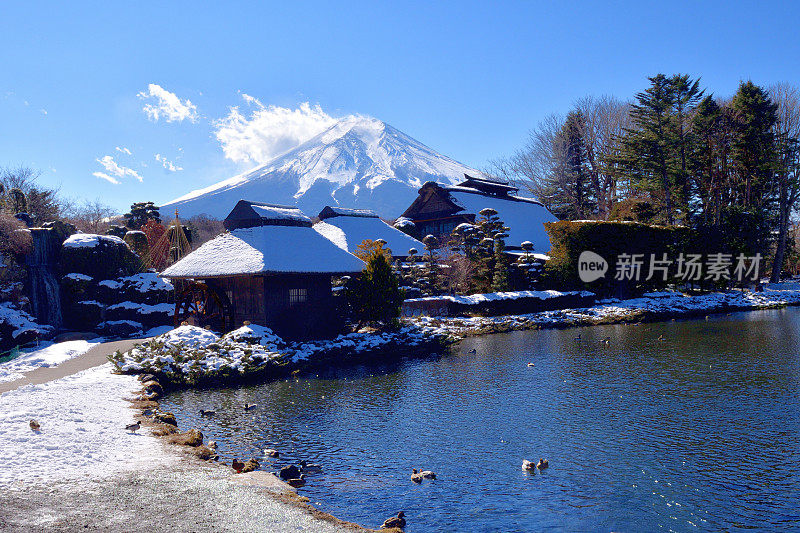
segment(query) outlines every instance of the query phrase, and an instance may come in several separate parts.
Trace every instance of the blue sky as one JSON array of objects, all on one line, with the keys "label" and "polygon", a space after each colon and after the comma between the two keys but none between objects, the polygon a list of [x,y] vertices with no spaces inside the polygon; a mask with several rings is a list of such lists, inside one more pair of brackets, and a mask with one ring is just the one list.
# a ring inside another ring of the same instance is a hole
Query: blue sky
[{"label": "blue sky", "polygon": [[519,147],[534,125],[551,112],[563,112],[580,96],[612,94],[625,99],[645,88],[647,75],[681,72],[702,77],[702,84],[717,95],[731,95],[742,78],[766,85],[780,81],[800,84],[800,40],[797,36],[800,4],[773,2],[524,2],[224,2],[212,7],[198,2],[52,2],[6,2],[0,5],[0,166],[25,164],[43,170],[42,181],[75,198],[99,199],[121,210],[137,200],[167,201],[255,166],[254,152],[260,159],[312,132],[314,123],[353,113],[371,115],[389,123],[440,152],[476,168]]}]

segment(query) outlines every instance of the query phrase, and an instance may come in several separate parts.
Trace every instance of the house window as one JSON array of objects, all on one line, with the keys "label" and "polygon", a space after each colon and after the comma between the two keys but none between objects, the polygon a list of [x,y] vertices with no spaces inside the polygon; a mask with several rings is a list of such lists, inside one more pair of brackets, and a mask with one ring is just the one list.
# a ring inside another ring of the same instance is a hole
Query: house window
[{"label": "house window", "polygon": [[294,289],[289,289],[289,304],[291,305],[299,303],[306,302],[308,298],[306,288],[298,288]]}]

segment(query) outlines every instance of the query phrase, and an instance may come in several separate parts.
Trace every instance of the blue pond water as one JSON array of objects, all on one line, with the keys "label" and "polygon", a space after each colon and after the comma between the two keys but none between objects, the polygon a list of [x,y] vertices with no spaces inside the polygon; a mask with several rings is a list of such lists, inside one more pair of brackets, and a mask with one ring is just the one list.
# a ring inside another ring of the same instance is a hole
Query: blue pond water
[{"label": "blue pond water", "polygon": [[[318,507],[341,518],[373,528],[401,509],[408,515],[408,531],[515,531],[552,530],[595,531],[800,530],[800,309],[735,314],[697,321],[523,332],[467,339],[448,356],[332,371],[317,376],[241,388],[172,393],[163,400],[162,407],[175,413],[182,428],[200,427],[206,436],[219,442],[221,459],[257,457],[267,471],[304,458],[323,464],[325,473],[311,477],[300,491]],[[527,474],[521,470],[522,459],[549,458],[551,467],[543,473]],[[408,479],[414,466],[436,471],[439,479],[416,486]],[[263,458],[263,448],[278,448],[284,455],[273,462]],[[218,410],[214,418],[200,418],[199,408]],[[247,413],[239,406],[246,402],[258,403],[258,409]],[[598,342],[610,335],[610,345]]]}]

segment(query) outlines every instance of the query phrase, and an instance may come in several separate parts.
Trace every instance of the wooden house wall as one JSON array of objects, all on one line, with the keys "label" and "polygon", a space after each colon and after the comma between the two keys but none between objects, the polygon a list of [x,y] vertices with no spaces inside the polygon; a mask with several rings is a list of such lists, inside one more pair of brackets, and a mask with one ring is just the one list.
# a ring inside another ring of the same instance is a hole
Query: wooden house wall
[{"label": "wooden house wall", "polygon": [[[218,278],[213,280],[213,284],[227,295],[232,304],[233,318],[232,328],[238,328],[246,321],[269,327],[284,338],[312,338],[316,335],[324,336],[337,333],[342,319],[334,314],[335,303],[331,288],[331,276],[315,274],[276,274],[272,275],[246,276]],[[290,304],[290,289],[306,289],[307,298],[305,302]]]},{"label": "wooden house wall", "polygon": [[233,324],[235,328],[241,326],[244,321],[248,321],[258,324],[265,324],[266,317],[264,281],[264,277],[260,276],[222,277],[212,281],[227,295],[233,307]]}]

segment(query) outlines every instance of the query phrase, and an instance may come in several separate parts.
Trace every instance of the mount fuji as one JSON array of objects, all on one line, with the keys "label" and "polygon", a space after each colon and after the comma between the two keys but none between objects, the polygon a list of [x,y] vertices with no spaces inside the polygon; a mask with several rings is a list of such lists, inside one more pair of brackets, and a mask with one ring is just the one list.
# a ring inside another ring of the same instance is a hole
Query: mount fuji
[{"label": "mount fuji", "polygon": [[193,191],[162,206],[162,214],[169,214],[177,208],[182,219],[201,214],[223,219],[240,199],[297,206],[310,216],[314,216],[326,205],[374,210],[384,218],[392,219],[400,215],[417,196],[417,191],[425,181],[434,181],[447,185],[462,181],[465,173],[482,178],[480,172],[440,154],[384,122],[370,117],[351,116],[342,119],[325,131],[257,168],[205,188]]}]

